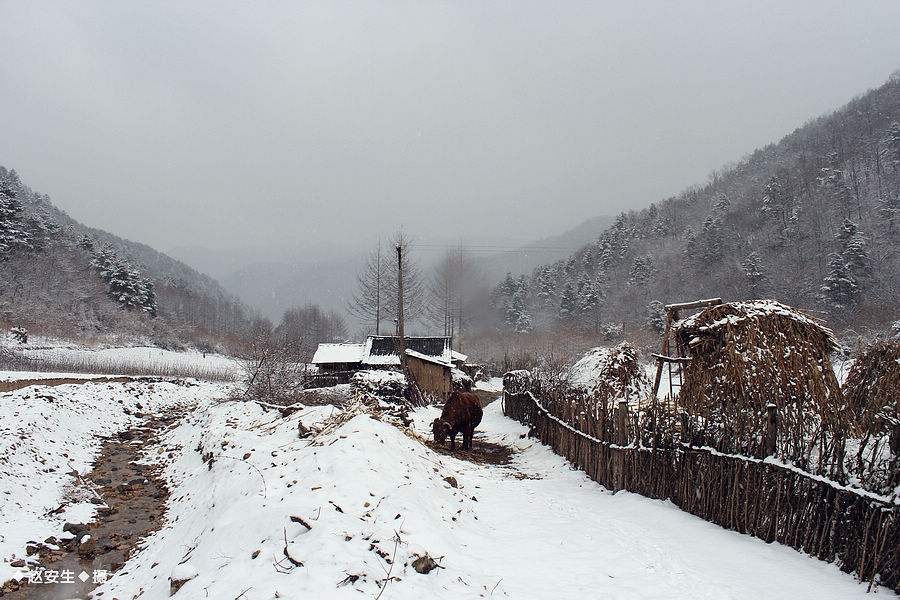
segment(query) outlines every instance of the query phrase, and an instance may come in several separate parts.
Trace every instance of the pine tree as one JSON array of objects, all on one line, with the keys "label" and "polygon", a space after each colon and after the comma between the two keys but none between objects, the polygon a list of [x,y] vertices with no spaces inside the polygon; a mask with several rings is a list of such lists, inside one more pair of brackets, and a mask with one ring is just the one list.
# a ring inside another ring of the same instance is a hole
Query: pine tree
[{"label": "pine tree", "polygon": [[576,295],[577,311],[580,313],[586,313],[595,309],[598,305],[600,299],[591,279],[585,274],[583,274],[579,280]]},{"label": "pine tree", "polygon": [[859,284],[868,278],[872,274],[872,269],[868,254],[866,241],[864,235],[859,229],[858,224],[849,219],[845,219],[837,236],[842,248],[842,257],[852,278]]},{"label": "pine tree", "polygon": [[761,269],[761,260],[759,256],[756,252],[750,252],[744,260],[742,265],[750,293],[753,298],[759,298],[767,279]]},{"label": "pine tree", "polygon": [[659,333],[664,333],[667,320],[667,316],[664,304],[657,300],[652,300],[647,307],[647,322],[653,329]]},{"label": "pine tree", "polygon": [[652,276],[652,259],[648,256],[637,256],[634,260],[630,272],[629,285],[643,285],[649,282]]},{"label": "pine tree", "polygon": [[853,278],[842,256],[836,252],[828,255],[829,271],[825,278],[821,289],[826,300],[838,308],[845,308],[853,305],[858,298],[859,290],[857,283]]},{"label": "pine tree", "polygon": [[528,313],[523,310],[520,314],[514,325],[514,329],[516,333],[530,333],[533,329],[532,319]]},{"label": "pine tree", "polygon": [[17,192],[12,179],[8,176],[0,179],[0,255],[7,254],[14,246],[28,246],[28,235],[23,225],[22,212],[22,205],[17,196]]},{"label": "pine tree", "polygon": [[571,283],[567,282],[566,284],[561,298],[559,310],[559,316],[564,319],[570,319],[577,313],[577,300],[575,291]]}]

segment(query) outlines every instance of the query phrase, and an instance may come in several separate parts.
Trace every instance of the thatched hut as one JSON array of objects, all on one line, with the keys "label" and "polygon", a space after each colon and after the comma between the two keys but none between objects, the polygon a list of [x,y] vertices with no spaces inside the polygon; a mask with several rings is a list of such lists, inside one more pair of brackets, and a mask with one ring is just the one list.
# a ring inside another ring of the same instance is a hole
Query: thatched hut
[{"label": "thatched hut", "polygon": [[[819,464],[830,451],[829,445],[837,430],[843,407],[842,394],[828,355],[839,346],[834,334],[815,319],[771,299],[720,304],[709,308],[676,324],[675,331],[678,342],[691,358],[684,371],[684,380],[677,402],[712,437],[703,441],[728,451],[765,455],[772,451],[783,458],[808,465],[812,457],[818,457]],[[777,448],[763,442],[767,432],[772,435],[772,420],[777,420]]]},{"label": "thatched hut", "polygon": [[843,388],[844,399],[856,419],[862,434],[874,436],[888,434],[893,435],[898,446],[896,453],[900,454],[900,342],[876,342],[868,347],[864,353],[855,361],[848,375]]},{"label": "thatched hut", "polygon": [[575,363],[570,370],[567,381],[571,387],[585,391],[599,401],[605,401],[609,408],[613,408],[619,400],[627,400],[633,409],[643,408],[650,396],[651,382],[639,362],[637,353],[633,347],[625,341],[617,346],[608,348],[600,347],[592,349]]}]

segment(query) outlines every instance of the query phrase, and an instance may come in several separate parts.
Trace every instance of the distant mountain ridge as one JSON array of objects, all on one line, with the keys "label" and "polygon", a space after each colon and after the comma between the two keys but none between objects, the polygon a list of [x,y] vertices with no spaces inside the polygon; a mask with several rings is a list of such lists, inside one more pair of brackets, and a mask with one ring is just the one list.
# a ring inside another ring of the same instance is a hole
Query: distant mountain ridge
[{"label": "distant mountain ridge", "polygon": [[856,98],[839,110],[809,122],[776,143],[757,150],[735,165],[715,172],[707,184],[696,186],[637,211],[620,214],[601,236],[563,259],[537,267],[525,276],[504,278],[492,293],[501,328],[528,332],[535,327],[574,327],[605,332],[625,322],[641,326],[660,327],[663,303],[717,296],[727,299],[774,298],[798,307],[820,309],[833,326],[877,332],[900,317],[897,299],[900,295],[900,77],[896,73],[882,86]]}]

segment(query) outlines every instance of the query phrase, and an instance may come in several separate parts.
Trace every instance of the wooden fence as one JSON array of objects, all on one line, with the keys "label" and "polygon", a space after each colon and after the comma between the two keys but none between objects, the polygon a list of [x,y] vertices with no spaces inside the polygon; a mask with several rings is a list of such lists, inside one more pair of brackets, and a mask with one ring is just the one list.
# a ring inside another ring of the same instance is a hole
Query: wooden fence
[{"label": "wooden fence", "polygon": [[355,371],[342,371],[329,373],[309,374],[305,375],[303,380],[304,388],[309,389],[314,388],[331,387],[336,385],[350,383],[355,375]]},{"label": "wooden fence", "polygon": [[845,486],[774,461],[720,453],[712,449],[681,444],[671,447],[641,447],[628,432],[627,408],[623,402],[607,427],[600,430],[609,433],[606,439],[598,439],[549,412],[541,402],[540,386],[523,390],[520,382],[509,390],[505,384],[503,399],[503,413],[532,428],[530,433],[587,474],[590,478],[611,490],[625,490],[653,498],[670,500],[683,510],[729,529],[755,536],[767,542],[775,541],[837,565],[845,572],[854,573],[861,581],[883,585],[900,593],[900,506],[896,501]]}]

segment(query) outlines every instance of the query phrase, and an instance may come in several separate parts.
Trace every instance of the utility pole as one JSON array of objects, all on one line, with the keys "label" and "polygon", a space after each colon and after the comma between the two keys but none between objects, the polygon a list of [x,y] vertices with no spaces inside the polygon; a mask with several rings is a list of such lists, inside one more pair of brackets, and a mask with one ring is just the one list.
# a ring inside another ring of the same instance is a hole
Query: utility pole
[{"label": "utility pole", "polygon": [[377,248],[376,267],[376,335],[380,335],[380,301],[381,279],[381,260],[380,239],[379,239]]},{"label": "utility pole", "polygon": [[462,338],[463,286],[464,280],[463,255],[462,243],[460,239],[458,253],[457,280],[457,313],[458,325],[456,328],[456,339],[457,351],[462,352],[462,347],[461,338]]},{"label": "utility pole", "polygon": [[404,335],[404,327],[403,286],[402,243],[398,243],[396,247],[398,264],[398,325],[399,347],[399,356],[401,361],[401,365],[406,372],[405,342]]}]

